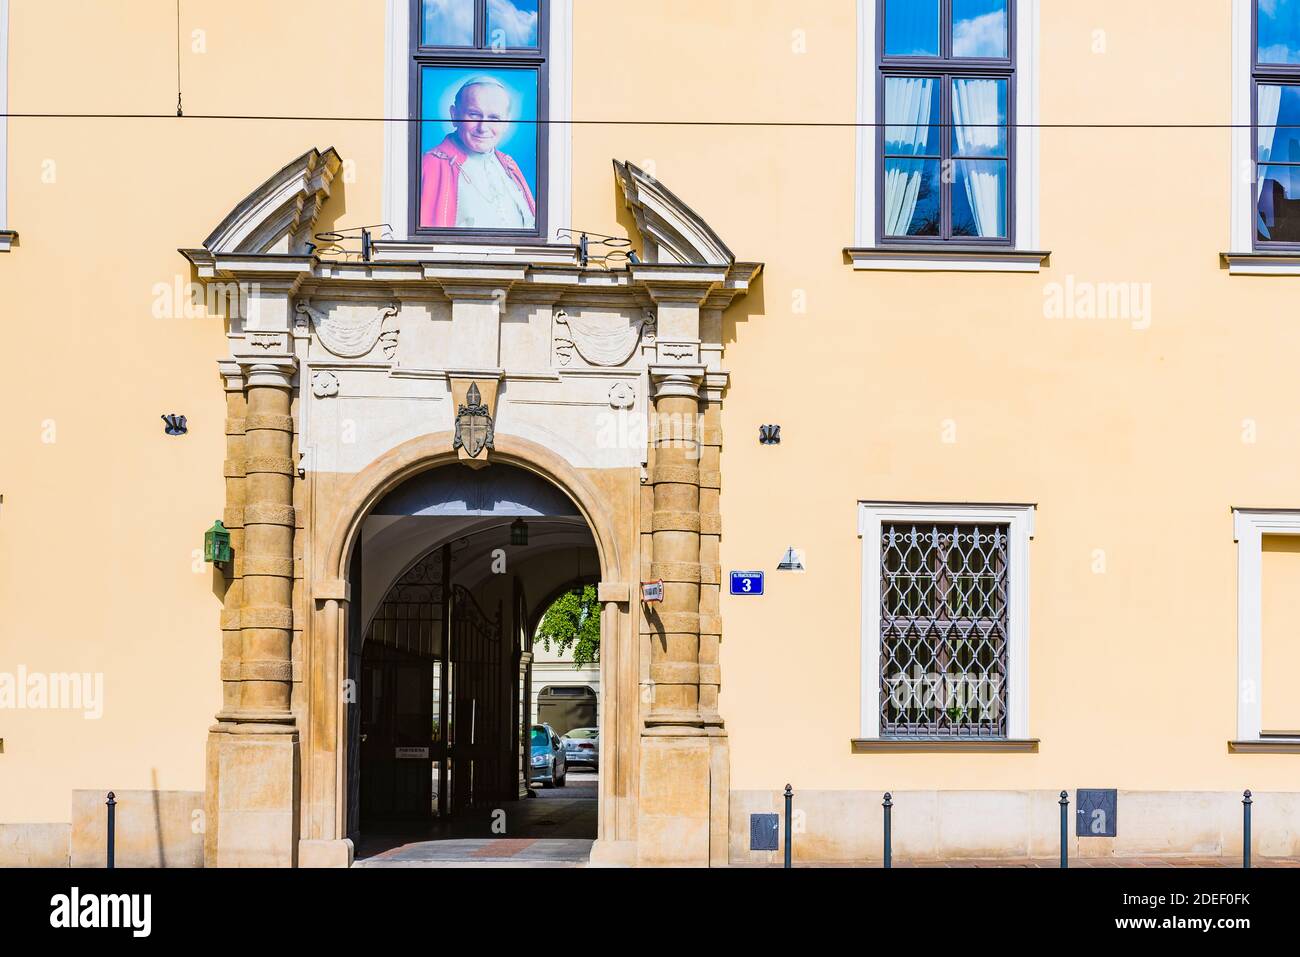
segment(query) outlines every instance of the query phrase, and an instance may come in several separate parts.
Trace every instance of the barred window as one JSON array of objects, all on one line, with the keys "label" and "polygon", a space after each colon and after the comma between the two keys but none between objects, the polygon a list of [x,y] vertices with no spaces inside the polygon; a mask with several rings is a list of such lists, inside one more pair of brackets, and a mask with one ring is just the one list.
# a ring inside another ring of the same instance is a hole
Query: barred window
[{"label": "barred window", "polygon": [[880,524],[880,734],[887,737],[934,738],[1006,737],[1009,627],[1008,561],[1010,528],[1007,524],[969,524],[902,521]]}]

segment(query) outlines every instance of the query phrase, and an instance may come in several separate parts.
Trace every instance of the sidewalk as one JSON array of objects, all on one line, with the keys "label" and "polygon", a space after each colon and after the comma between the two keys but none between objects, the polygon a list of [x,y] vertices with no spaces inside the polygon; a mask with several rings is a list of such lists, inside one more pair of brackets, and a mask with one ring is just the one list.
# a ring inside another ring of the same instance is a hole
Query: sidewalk
[{"label": "sidewalk", "polygon": [[[1241,858],[1208,857],[1157,857],[1129,858],[1111,857],[1071,858],[1068,865],[1072,869],[1112,868],[1195,868],[1240,869]],[[1059,858],[1033,858],[913,860],[900,860],[896,858],[892,866],[897,869],[940,868],[1028,868],[1059,869]],[[1294,857],[1252,858],[1252,868],[1300,868],[1300,858]],[[857,868],[881,868],[881,862],[877,860],[858,863],[795,863],[796,868],[822,868],[842,867]],[[773,863],[731,865],[742,867],[782,867],[780,861]]]}]

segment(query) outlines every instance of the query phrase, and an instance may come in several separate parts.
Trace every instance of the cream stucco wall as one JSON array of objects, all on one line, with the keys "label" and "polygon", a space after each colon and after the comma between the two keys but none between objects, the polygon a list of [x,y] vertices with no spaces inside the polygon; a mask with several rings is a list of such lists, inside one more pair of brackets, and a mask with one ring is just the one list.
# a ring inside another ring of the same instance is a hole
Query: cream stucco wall
[{"label": "cream stucco wall", "polygon": [[[731,739],[731,787],[1056,789],[1082,783],[1138,790],[1295,789],[1293,756],[1228,754],[1235,716],[1235,558],[1230,507],[1298,507],[1294,279],[1229,277],[1217,255],[1228,248],[1230,164],[1226,129],[1043,129],[1041,236],[1051,264],[1037,275],[855,273],[841,251],[854,240],[855,132],[850,126],[577,125],[573,129],[574,224],[598,232],[632,232],[609,162],[624,157],[654,173],[705,218],[741,258],[765,262],[763,279],[727,313],[722,567],[769,570],[765,599],[723,599],[722,710]],[[220,318],[154,318],[155,289],[192,278],[176,247],[196,245],[252,187],[310,146],[335,146],[345,161],[320,228],[379,222],[383,186],[383,5],[327,0],[310,6],[192,0],[183,5],[185,119],[175,119],[174,4],[11,0],[9,107],[14,113],[164,113],[161,119],[21,118],[9,120],[9,224],[22,238],[0,261],[0,312],[10,356],[0,386],[0,670],[104,672],[103,719],[50,711],[0,713],[0,778],[0,822],[67,821],[73,789],[202,789],[204,733],[220,705],[218,599],[210,569],[192,554],[222,507],[223,397],[214,362],[227,350]],[[851,755],[860,703],[860,552],[855,509],[859,499],[1037,503],[1032,557],[1029,734],[1042,740],[1040,754]],[[856,3],[719,0],[617,6],[575,0],[573,116],[583,119],[852,123],[856,110]],[[1045,3],[1040,107],[1044,124],[1229,122],[1229,2]],[[1150,284],[1152,322],[1045,318],[1044,286],[1074,281]],[[808,573],[789,577],[772,571],[787,544],[806,550]],[[358,121],[197,119],[199,114],[359,117]],[[188,414],[189,436],[165,437],[159,414]],[[782,445],[759,447],[757,425],[780,422]],[[202,30],[206,53],[191,52],[194,29]]]},{"label": "cream stucco wall", "polygon": [[[845,266],[839,248],[853,244],[854,131],[850,128],[593,126],[575,131],[575,176],[597,176],[606,155],[626,155],[653,168],[743,255],[766,261],[761,287],[729,312],[727,364],[734,379],[724,405],[723,569],[767,568],[769,596],[759,600],[723,597],[722,708],[732,739],[732,788],[963,788],[1107,786],[1154,789],[1294,787],[1297,772],[1289,756],[1228,754],[1235,733],[1236,605],[1231,506],[1295,507],[1300,430],[1292,365],[1300,337],[1291,318],[1292,278],[1229,277],[1218,257],[1229,248],[1229,135],[1226,129],[1043,129],[1041,136],[1041,235],[1051,265],[1036,275],[862,273]],[[854,505],[859,499],[1037,503],[1037,536],[1031,545],[1030,734],[1042,740],[1039,754],[852,755],[849,743],[859,730],[860,562]],[[581,59],[575,90],[600,86],[605,115],[711,121],[738,119],[852,123],[856,108],[854,12],[850,3],[692,5],[684,30],[675,4],[622,11],[622,70],[599,76]],[[1230,3],[1099,3],[1042,5],[1040,118],[1044,124],[1230,122]],[[1074,281],[1150,283],[1153,311],[1149,329],[1124,320],[1046,319],[1045,285]],[[576,221],[612,227],[605,196],[580,191]],[[805,548],[809,571],[797,577],[772,572],[789,543]],[[598,44],[603,24],[586,18],[577,25],[578,50]],[[757,425],[780,422],[781,446],[759,447]],[[1100,29],[1108,52],[1092,52]]]},{"label": "cream stucco wall", "polygon": [[[9,220],[21,243],[0,259],[0,312],[9,345],[0,396],[0,671],[103,672],[104,712],[98,721],[61,711],[0,712],[0,777],[16,785],[0,788],[0,822],[68,821],[73,788],[203,790],[205,733],[220,705],[220,603],[211,567],[194,560],[204,530],[222,514],[225,406],[215,362],[228,352],[221,318],[155,317],[156,284],[171,288],[192,278],[178,247],[197,245],[247,192],[308,145],[333,146],[356,163],[356,181],[338,184],[328,216],[360,224],[377,220],[383,140],[377,124],[176,119],[13,119],[9,120]],[[185,113],[190,114],[376,115],[382,103],[383,21],[380,7],[334,0],[310,9],[240,0],[183,4]],[[175,113],[175,4],[158,0],[114,4],[18,0],[10,4],[9,109],[15,113]],[[189,435],[169,438],[158,416],[172,412],[188,415]],[[206,54],[190,53],[194,29],[206,31]]]}]

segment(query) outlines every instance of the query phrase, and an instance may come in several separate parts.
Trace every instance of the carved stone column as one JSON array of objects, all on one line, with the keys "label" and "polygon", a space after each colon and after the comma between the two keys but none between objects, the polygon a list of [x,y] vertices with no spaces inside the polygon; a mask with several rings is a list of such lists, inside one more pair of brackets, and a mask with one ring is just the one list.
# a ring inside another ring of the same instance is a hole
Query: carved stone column
[{"label": "carved stone column", "polygon": [[647,727],[701,728],[699,692],[700,599],[699,428],[699,376],[676,370],[654,374],[654,411],[652,423],[653,466],[650,475],[653,496],[651,577],[664,580],[664,600],[647,613],[656,636],[651,645],[652,708],[647,718]]},{"label": "carved stone column", "polygon": [[222,657],[221,670],[223,695],[222,712],[238,711],[240,696],[239,670],[242,636],[240,625],[244,545],[243,516],[245,500],[244,493],[245,428],[246,406],[243,372],[236,362],[222,362],[221,368],[225,389],[227,411],[226,420],[227,451],[224,469],[226,496],[222,519],[225,527],[230,533],[234,560],[224,596],[221,618],[222,640]]},{"label": "carved stone column", "polygon": [[226,470],[237,473],[242,529],[235,556],[240,576],[235,599],[228,594],[223,626],[234,623],[232,601],[238,601],[238,643],[232,642],[229,627],[224,627],[223,708],[209,734],[205,862],[212,866],[292,866],[297,863],[300,770],[298,733],[291,708],[293,612],[294,533],[291,383],[294,367],[292,357],[278,356],[261,361],[240,360],[246,383],[243,401],[231,400],[232,408],[243,411],[242,432],[228,443],[239,456]]},{"label": "carved stone column", "polygon": [[245,479],[243,589],[241,613],[241,669],[239,719],[291,723],[291,655],[293,628],[292,599],[294,526],[293,491],[294,462],[292,457],[293,427],[290,386],[291,367],[267,363],[250,366],[245,424]]}]

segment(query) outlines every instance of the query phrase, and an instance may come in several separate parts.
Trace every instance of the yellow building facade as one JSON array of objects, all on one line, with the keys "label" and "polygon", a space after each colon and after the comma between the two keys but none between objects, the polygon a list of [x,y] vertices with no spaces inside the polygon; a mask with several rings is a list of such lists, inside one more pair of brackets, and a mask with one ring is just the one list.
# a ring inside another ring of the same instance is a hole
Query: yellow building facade
[{"label": "yellow building facade", "polygon": [[[894,853],[919,859],[1053,856],[1061,790],[1114,790],[1115,820],[1070,842],[1072,854],[1239,855],[1242,789],[1254,792],[1256,855],[1300,856],[1300,638],[1294,617],[1300,525],[1292,329],[1300,245],[1291,211],[1289,118],[1300,70],[1300,8],[1251,0],[1061,3],[1038,0],[722,0],[610,6],[590,0],[326,0],[313,6],[198,0],[117,4],[0,0],[5,125],[0,140],[0,306],[9,352],[0,399],[0,863],[99,863],[104,792],[117,792],[119,860],[151,866],[348,865],[370,825],[409,800],[435,816],[516,800],[524,793],[530,636],[547,601],[576,583],[596,584],[602,609],[599,809],[592,863],[721,866],[779,860],[751,843],[751,815],[779,812],[784,785],[794,787],[798,862],[879,861],[882,793],[894,797]],[[230,560],[206,561],[203,535],[219,518],[230,533]],[[736,588],[731,573],[763,571],[763,594]]]}]

